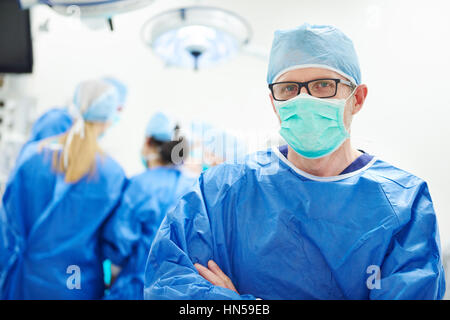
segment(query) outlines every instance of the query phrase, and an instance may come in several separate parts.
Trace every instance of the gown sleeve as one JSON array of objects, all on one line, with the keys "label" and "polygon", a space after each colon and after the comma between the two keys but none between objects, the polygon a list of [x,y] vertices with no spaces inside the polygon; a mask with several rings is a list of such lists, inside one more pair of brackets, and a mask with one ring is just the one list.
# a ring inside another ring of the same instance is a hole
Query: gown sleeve
[{"label": "gown sleeve", "polygon": [[120,266],[124,265],[128,257],[132,255],[133,249],[142,236],[142,226],[139,220],[139,214],[140,205],[138,202],[140,198],[139,194],[135,194],[133,184],[131,182],[124,192],[120,203],[117,208],[106,223],[103,229],[103,255],[105,259],[109,259],[114,264]]},{"label": "gown sleeve", "polygon": [[379,288],[370,289],[370,299],[391,299],[411,300],[419,299],[423,300],[442,299],[445,292],[445,285],[444,272],[440,252],[440,241],[437,221],[432,202],[427,186],[425,182],[409,189],[396,197],[397,201],[393,205],[393,209],[398,213],[400,228],[391,240],[390,247],[381,267],[381,276]]},{"label": "gown sleeve", "polygon": [[[194,266],[195,262],[206,266],[208,260],[213,259],[214,255],[214,242],[207,208],[203,192],[203,176],[201,176],[193,188],[183,196],[174,210],[168,213],[157,233],[155,240],[151,248],[146,267],[144,295],[144,299],[171,299],[182,300],[186,299],[203,300],[255,299],[252,295],[240,295],[229,289],[215,286],[200,276]],[[221,197],[215,194],[208,196],[215,197]]]}]

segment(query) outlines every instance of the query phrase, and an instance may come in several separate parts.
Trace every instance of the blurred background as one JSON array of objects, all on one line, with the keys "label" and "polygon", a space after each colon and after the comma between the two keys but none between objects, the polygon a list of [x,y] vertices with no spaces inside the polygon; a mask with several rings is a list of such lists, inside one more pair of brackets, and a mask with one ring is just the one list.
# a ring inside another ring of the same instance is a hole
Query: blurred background
[{"label": "blurred background", "polygon": [[[278,123],[271,106],[266,80],[268,57],[275,29],[291,28],[306,22],[313,24],[333,24],[346,33],[353,41],[359,55],[363,82],[368,85],[369,94],[363,109],[353,121],[352,133],[355,146],[418,176],[427,181],[439,220],[442,246],[448,262],[450,255],[450,170],[449,166],[450,149],[450,97],[448,93],[450,85],[450,3],[442,0],[419,1],[405,0],[318,0],[314,1],[292,0],[263,1],[251,0],[204,1],[146,0],[104,1],[109,7],[90,8],[88,0],[74,1],[20,1],[23,11],[14,20],[8,4],[18,5],[15,0],[2,0],[0,12],[0,112],[0,186],[4,185],[22,144],[26,141],[32,122],[49,108],[68,106],[76,86],[82,80],[112,75],[128,85],[129,96],[121,121],[109,131],[101,144],[123,167],[129,176],[144,170],[139,157],[146,124],[151,114],[161,110],[177,118],[182,130],[192,136],[199,124],[237,138],[247,153],[280,143]],[[219,32],[213,35],[204,30],[190,31],[187,41],[182,33],[163,39],[165,32],[175,29],[185,19],[198,20]],[[182,59],[176,45],[189,53]],[[199,12],[189,12],[193,7],[210,8]],[[191,39],[198,32],[198,37],[205,36],[207,40]]]}]

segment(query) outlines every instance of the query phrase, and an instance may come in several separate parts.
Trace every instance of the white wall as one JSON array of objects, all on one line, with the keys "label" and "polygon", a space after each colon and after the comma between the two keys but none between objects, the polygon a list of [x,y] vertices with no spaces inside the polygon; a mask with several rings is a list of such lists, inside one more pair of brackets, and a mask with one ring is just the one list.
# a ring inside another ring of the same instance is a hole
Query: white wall
[{"label": "white wall", "polygon": [[[268,55],[274,29],[294,27],[304,22],[336,25],[352,38],[359,53],[364,82],[370,89],[365,107],[354,121],[353,133],[355,145],[428,181],[439,219],[442,242],[450,245],[450,200],[448,184],[450,180],[449,159],[450,117],[450,20],[448,16],[450,2],[441,0],[415,1],[397,0],[319,0],[313,1],[289,0],[265,1],[249,0],[201,1],[229,9],[247,18],[254,29],[253,45]],[[159,1],[143,10],[118,16],[114,19],[116,31],[90,31],[73,19],[61,17],[45,7],[34,8],[33,23],[35,31],[35,73],[25,81],[23,88],[37,96],[40,112],[56,104],[64,104],[71,95],[75,85],[83,79],[111,74],[124,80],[130,88],[129,100],[122,122],[112,129],[106,138],[105,144],[130,174],[140,171],[138,154],[144,128],[150,114],[158,109],[164,109],[184,119],[200,118],[221,126],[249,130],[265,130],[276,135],[277,126],[268,98],[268,91],[265,81],[267,62],[245,54],[228,64],[196,73],[189,70],[167,69],[140,40],[139,31],[146,19],[165,8],[176,6],[181,1]],[[49,18],[49,33],[36,29]]]}]

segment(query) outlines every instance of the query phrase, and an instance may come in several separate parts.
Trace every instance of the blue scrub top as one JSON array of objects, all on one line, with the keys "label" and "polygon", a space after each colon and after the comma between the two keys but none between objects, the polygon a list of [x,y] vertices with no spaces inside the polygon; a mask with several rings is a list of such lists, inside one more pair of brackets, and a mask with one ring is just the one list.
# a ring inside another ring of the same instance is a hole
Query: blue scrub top
[{"label": "blue scrub top", "polygon": [[180,198],[194,183],[195,179],[186,174],[177,166],[163,166],[150,169],[141,174],[131,178],[122,198],[121,202],[114,215],[105,226],[105,238],[107,242],[105,249],[105,255],[111,258],[113,263],[123,268],[110,289],[106,299],[135,300],[143,300],[145,266],[150,248],[157,231],[168,210],[174,207]]},{"label": "blue scrub top", "polygon": [[[410,299],[441,299],[445,292],[444,272],[441,259],[438,225],[427,184],[419,178],[378,159],[374,158],[363,167],[346,174],[333,177],[315,177],[294,167],[278,149],[273,149],[248,156],[244,163],[219,165],[203,173],[194,187],[184,195],[174,210],[167,214],[152,245],[147,264],[144,295],[146,299]],[[206,266],[209,259],[213,259],[230,278],[239,293],[213,285],[200,276],[194,266],[195,262]]]},{"label": "blue scrub top", "polygon": [[0,299],[99,299],[103,297],[104,288],[102,262],[105,258],[102,254],[105,241],[102,227],[119,202],[126,180],[123,170],[111,157],[98,155],[96,159],[96,171],[91,175],[87,175],[78,182],[70,184],[64,182],[64,175],[53,172],[52,165],[52,150],[46,147],[42,149],[39,141],[30,143],[23,149],[7,185],[0,208]]}]

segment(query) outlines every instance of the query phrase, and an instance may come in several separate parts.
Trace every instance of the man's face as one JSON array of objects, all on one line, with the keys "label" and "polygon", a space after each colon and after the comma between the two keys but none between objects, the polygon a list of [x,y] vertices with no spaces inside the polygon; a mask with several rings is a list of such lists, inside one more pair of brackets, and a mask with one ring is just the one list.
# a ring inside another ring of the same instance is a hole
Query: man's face
[{"label": "man's face", "polygon": [[[333,71],[320,68],[305,68],[303,69],[297,69],[286,72],[273,82],[283,82],[287,81],[304,82],[312,80],[328,78],[333,79],[349,80]],[[354,96],[347,101],[344,112],[344,123],[349,132],[353,115],[359,111],[360,107],[357,106],[357,99]],[[329,99],[347,99],[352,92],[352,88],[346,84],[339,83],[337,92],[335,97]],[[274,110],[280,122],[281,121],[275,107],[272,95],[270,95]],[[306,88],[302,88],[301,93],[308,94]],[[357,90],[358,93],[359,88]]]}]

